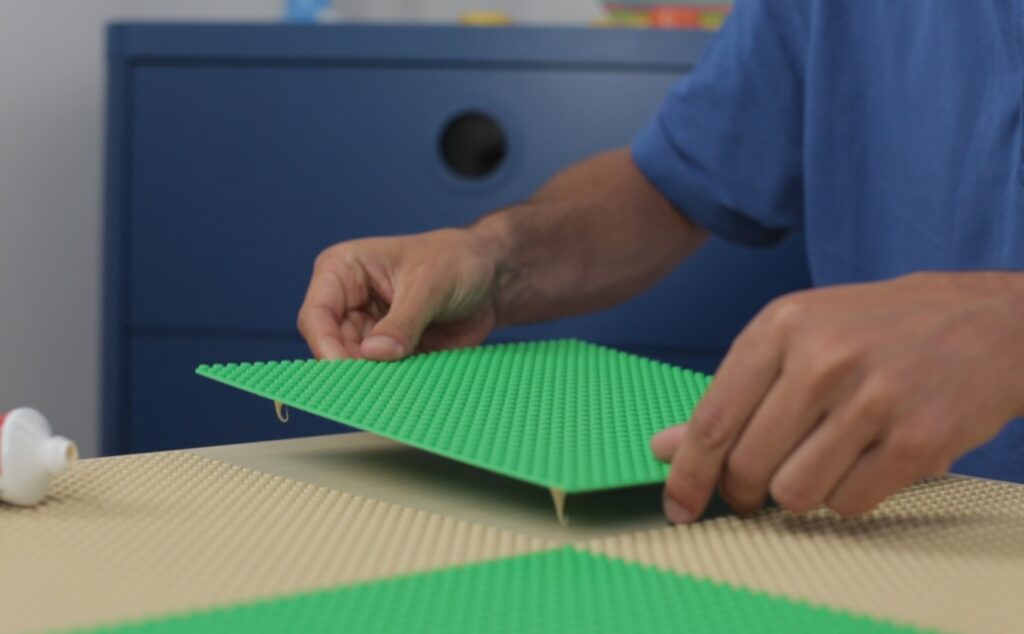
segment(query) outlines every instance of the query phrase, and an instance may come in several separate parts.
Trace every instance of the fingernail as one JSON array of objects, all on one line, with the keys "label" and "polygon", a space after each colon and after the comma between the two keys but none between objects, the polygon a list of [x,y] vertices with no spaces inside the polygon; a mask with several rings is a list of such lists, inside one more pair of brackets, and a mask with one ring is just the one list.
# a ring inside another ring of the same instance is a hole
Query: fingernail
[{"label": "fingernail", "polygon": [[401,344],[391,337],[377,335],[367,338],[362,342],[361,349],[365,356],[380,359],[394,359],[402,356],[403,350]]},{"label": "fingernail", "polygon": [[664,512],[669,521],[674,524],[689,524],[693,519],[693,515],[670,497],[666,497],[664,501]]}]

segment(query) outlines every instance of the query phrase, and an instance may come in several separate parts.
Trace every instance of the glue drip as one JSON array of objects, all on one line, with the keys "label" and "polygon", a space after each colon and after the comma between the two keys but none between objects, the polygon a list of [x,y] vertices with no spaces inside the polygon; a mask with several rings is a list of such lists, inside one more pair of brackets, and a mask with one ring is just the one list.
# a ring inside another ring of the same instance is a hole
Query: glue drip
[{"label": "glue drip", "polygon": [[53,435],[48,421],[39,411],[29,408],[18,408],[0,416],[0,502],[26,506],[38,504],[45,498],[51,479],[67,470],[77,458],[77,448],[74,443],[65,437]]}]

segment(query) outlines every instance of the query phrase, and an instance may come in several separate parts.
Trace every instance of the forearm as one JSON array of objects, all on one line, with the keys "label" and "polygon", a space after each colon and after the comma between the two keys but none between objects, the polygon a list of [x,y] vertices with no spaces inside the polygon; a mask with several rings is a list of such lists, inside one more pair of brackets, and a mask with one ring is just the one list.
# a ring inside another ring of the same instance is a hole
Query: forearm
[{"label": "forearm", "polygon": [[1024,417],[1024,271],[1005,272],[1007,287],[1007,311],[1020,327],[1017,331],[1018,336],[1016,340],[1007,342],[1016,352],[1011,371],[1016,371],[1018,376],[1017,387],[1017,402],[1014,415],[1018,417]]},{"label": "forearm", "polygon": [[470,228],[488,242],[496,257],[495,309],[500,324],[521,323],[555,318],[597,310],[616,304],[651,286],[706,240],[707,233],[678,212],[638,171],[627,150],[623,149],[602,154],[564,170],[547,183],[528,202],[490,214]]},{"label": "forearm", "polygon": [[975,330],[1000,333],[999,348],[1005,349],[1006,354],[996,354],[995,350],[985,350],[977,347],[974,338],[982,336],[983,332],[973,332],[971,337],[959,342],[965,349],[978,350],[979,366],[993,375],[989,380],[996,381],[1003,377],[1010,379],[1008,395],[1013,403],[1009,416],[1024,417],[1024,271],[991,270],[985,271],[934,272],[917,275],[925,280],[931,278],[944,282],[949,296],[979,313],[991,315],[992,322],[980,326]]}]

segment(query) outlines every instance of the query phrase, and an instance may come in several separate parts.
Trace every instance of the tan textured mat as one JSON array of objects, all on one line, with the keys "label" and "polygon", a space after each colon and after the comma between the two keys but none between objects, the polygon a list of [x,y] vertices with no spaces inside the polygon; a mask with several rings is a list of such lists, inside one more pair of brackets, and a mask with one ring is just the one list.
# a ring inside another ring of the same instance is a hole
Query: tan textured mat
[{"label": "tan textured mat", "polygon": [[852,520],[840,520],[826,511],[800,517],[773,509],[748,520],[729,516],[686,527],[675,527],[592,540],[584,545],[588,550],[857,611],[936,628],[966,632],[1024,632],[1024,486],[967,478],[947,478],[918,485],[889,500],[871,515]]},{"label": "tan textured mat", "polygon": [[[558,527],[552,512],[529,507],[501,514],[499,500],[485,507],[489,526],[463,519],[481,499],[470,489],[449,500],[442,514],[405,507],[431,488],[409,484],[424,479],[423,471],[400,472],[389,459],[380,473],[362,465],[365,487],[392,500],[386,502],[338,491],[356,480],[332,480],[330,489],[188,453],[165,453],[86,461],[56,482],[49,502],[32,510],[0,506],[0,632],[93,624],[211,605],[541,550],[569,540],[583,549],[919,625],[964,632],[1018,632],[1024,616],[1024,486],[957,478],[938,480],[909,489],[866,518],[845,522],[823,513],[800,518],[774,510],[749,519],[723,517],[690,527],[631,529],[630,524],[663,522],[645,514],[580,531],[559,529],[557,541],[530,534],[540,524]],[[296,470],[321,454],[290,454],[267,442],[283,469],[294,459]],[[333,453],[314,473],[344,471]],[[427,478],[440,498],[462,489]],[[393,473],[381,487],[369,487],[370,474]],[[515,506],[518,489],[499,499]],[[511,524],[527,532],[504,530]]]},{"label": "tan textured mat", "polygon": [[85,461],[55,483],[49,501],[38,508],[22,509],[0,505],[0,631],[22,631],[91,624],[416,571],[545,549],[548,541],[364,498],[239,467],[187,453],[164,453]]},{"label": "tan textured mat", "polygon": [[[213,459],[326,487],[466,521],[494,526],[570,545],[587,539],[657,528],[667,524],[661,509],[661,486],[644,487],[570,496],[568,503],[569,526],[559,525],[550,493],[545,488],[521,482],[368,433],[350,432],[341,434],[196,449],[189,451]],[[268,405],[267,414],[274,417]]]}]

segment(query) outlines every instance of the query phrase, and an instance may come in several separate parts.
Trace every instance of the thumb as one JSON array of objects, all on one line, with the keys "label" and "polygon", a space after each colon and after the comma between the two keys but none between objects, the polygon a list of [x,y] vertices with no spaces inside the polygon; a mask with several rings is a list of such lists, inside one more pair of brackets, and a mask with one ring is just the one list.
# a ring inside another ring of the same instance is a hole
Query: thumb
[{"label": "thumb", "polygon": [[412,353],[416,348],[423,332],[433,319],[436,312],[432,290],[424,285],[408,285],[397,289],[392,303],[386,314],[371,330],[361,344],[360,352],[365,358],[384,361],[401,359]]},{"label": "thumb", "polygon": [[654,435],[651,440],[651,446],[652,452],[657,460],[664,463],[671,463],[673,457],[676,449],[681,441],[685,430],[685,425],[677,425],[662,430]]}]

